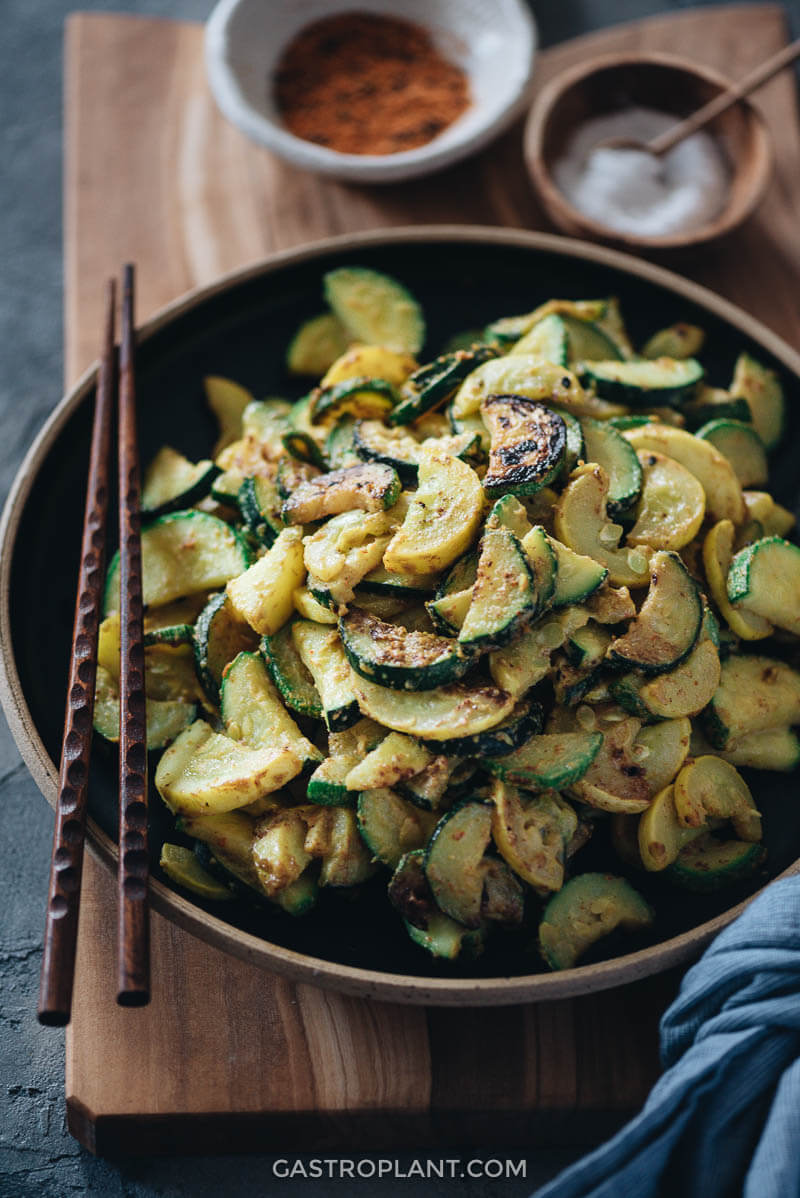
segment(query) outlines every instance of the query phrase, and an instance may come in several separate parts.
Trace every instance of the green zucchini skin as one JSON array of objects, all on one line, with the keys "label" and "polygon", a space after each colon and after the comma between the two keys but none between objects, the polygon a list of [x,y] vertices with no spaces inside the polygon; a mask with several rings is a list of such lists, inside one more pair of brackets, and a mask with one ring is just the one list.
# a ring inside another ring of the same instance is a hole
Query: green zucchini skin
[{"label": "green zucchini skin", "polygon": [[347,379],[318,388],[313,392],[309,410],[310,417],[313,423],[317,423],[324,417],[338,416],[342,413],[350,411],[355,404],[359,415],[367,415],[381,416],[388,413],[399,402],[400,396],[393,384],[384,379],[366,376]]},{"label": "green zucchini skin", "polygon": [[479,733],[443,740],[421,739],[421,743],[433,753],[445,753],[449,756],[458,756],[483,758],[503,756],[512,752],[542,730],[545,716],[540,705],[535,700],[523,699],[516,706],[510,716],[494,727]]},{"label": "green zucchini skin", "polygon": [[322,700],[309,672],[296,651],[291,636],[291,624],[287,624],[272,636],[264,636],[261,641],[260,648],[273,681],[287,706],[298,714],[317,719],[323,719]]},{"label": "green zucchini skin", "polygon": [[663,871],[664,878],[681,888],[700,893],[712,893],[753,875],[764,863],[767,854],[763,844],[735,840],[721,842],[708,833],[684,846],[675,862]]},{"label": "green zucchini skin", "polygon": [[354,806],[357,800],[357,793],[347,789],[344,780],[353,764],[348,760],[329,757],[320,763],[308,779],[307,796],[310,802],[323,806]]},{"label": "green zucchini skin", "polygon": [[159,644],[174,646],[182,644],[192,644],[193,638],[194,626],[190,624],[177,624],[148,631],[144,633],[144,646],[148,647]]},{"label": "green zucchini skin", "polygon": [[142,516],[150,520],[168,513],[190,508],[209,493],[214,481],[220,473],[219,468],[210,460],[194,463],[165,447],[156,457],[145,475],[142,488],[141,507]]},{"label": "green zucchini skin", "polygon": [[473,658],[462,649],[457,641],[423,632],[409,632],[403,627],[385,622],[357,607],[350,607],[346,614],[339,619],[339,630],[344,650],[353,669],[368,680],[393,689],[417,691],[429,690],[461,679],[473,665]]},{"label": "green zucchini skin", "polygon": [[255,649],[258,640],[250,628],[233,617],[224,591],[212,596],[197,618],[192,635],[192,640],[196,672],[206,695],[215,705],[219,700],[223,668],[236,657],[240,651]]},{"label": "green zucchini skin", "polygon": [[662,358],[656,360],[634,361],[594,361],[582,363],[581,381],[594,386],[601,397],[611,402],[620,402],[634,407],[679,403],[691,394],[704,377],[705,371],[695,358],[679,359]]},{"label": "green zucchini skin", "polygon": [[780,537],[775,535],[759,539],[741,550],[733,557],[727,577],[727,594],[731,603],[741,602],[743,606],[789,632],[800,635],[800,547]]},{"label": "green zucchini skin", "polygon": [[467,375],[480,364],[498,355],[497,349],[487,344],[444,354],[412,373],[401,388],[400,398],[388,416],[389,425],[408,425],[449,398]]},{"label": "green zucchini skin", "polygon": [[451,961],[460,957],[471,959],[480,955],[485,944],[486,930],[483,926],[476,929],[468,929],[439,910],[433,898],[424,868],[425,850],[410,850],[400,860],[391,878],[388,889],[389,900],[402,917],[406,930],[413,942],[435,958]]},{"label": "green zucchini skin", "polygon": [[255,477],[251,476],[244,479],[237,494],[237,503],[243,519],[248,529],[260,543],[268,547],[272,544],[284,526],[280,516],[281,500],[276,484],[266,477]]},{"label": "green zucchini skin", "polygon": [[507,527],[496,523],[493,528],[490,521],[482,539],[476,577],[470,605],[458,638],[464,652],[469,653],[503,646],[513,639],[517,632],[537,614],[540,605],[533,571],[519,541]]},{"label": "green zucchini skin", "polygon": [[485,766],[493,775],[511,783],[536,791],[565,788],[580,780],[596,757],[603,740],[603,734],[599,732],[584,733],[583,732],[537,735],[508,755],[486,759]]},{"label": "green zucchini skin", "polygon": [[604,422],[586,418],[581,422],[585,444],[585,460],[595,462],[604,468],[609,477],[609,490],[607,500],[607,510],[610,516],[616,517],[630,510],[640,496],[643,480],[643,471],[635,450],[617,429]]},{"label": "green zucchini skin", "polygon": [[766,451],[760,437],[751,424],[727,418],[715,418],[702,425],[694,434],[699,438],[708,441],[729,460],[743,488],[756,487],[766,484],[768,477],[768,467]]},{"label": "green zucchini skin", "polygon": [[[605,874],[585,873],[572,878],[549,901],[544,911],[539,931],[539,945],[543,956],[548,965],[555,970],[573,968],[590,945],[620,926],[628,930],[639,930],[650,926],[655,915],[649,905],[625,879]],[[591,920],[586,918],[599,901],[603,904],[602,918]]]},{"label": "green zucchini skin", "polygon": [[435,586],[435,581],[431,581],[430,577],[397,574],[386,570],[383,566],[379,565],[358,582],[359,589],[372,594],[393,596],[399,598],[424,599],[431,595]]},{"label": "green zucchini skin", "polygon": [[745,399],[749,406],[753,426],[768,451],[775,449],[782,439],[786,424],[786,404],[782,385],[777,374],[760,363],[745,351],[736,361],[730,392],[733,397]]},{"label": "green zucchini skin", "polygon": [[559,414],[537,401],[511,394],[489,395],[482,405],[481,412],[492,436],[488,470],[483,481],[484,490],[492,497],[508,493],[519,495],[534,494],[554,479],[563,467],[567,444],[565,423]]}]

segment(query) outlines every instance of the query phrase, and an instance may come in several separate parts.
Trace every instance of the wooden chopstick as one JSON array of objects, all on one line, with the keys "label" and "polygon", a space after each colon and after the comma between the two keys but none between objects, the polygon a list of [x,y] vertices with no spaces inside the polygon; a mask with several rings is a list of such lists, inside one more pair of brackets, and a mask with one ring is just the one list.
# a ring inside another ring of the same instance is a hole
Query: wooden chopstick
[{"label": "wooden chopstick", "polygon": [[120,576],[120,644],[119,839],[118,898],[118,1004],[126,1006],[142,1006],[150,999],[148,886],[147,769],[142,570],[140,531],[140,477],[136,425],[136,404],[134,362],[134,266],[126,265],[123,276],[122,323],[119,365],[119,418],[118,443]]},{"label": "wooden chopstick", "polygon": [[105,535],[108,505],[108,469],[113,401],[116,393],[117,366],[114,333],[115,287],[113,279],[107,284],[105,332],[95,405],[68,684],[50,872],[38,1008],[38,1020],[45,1025],[62,1026],[70,1021],[85,833],[89,762],[92,739],[98,632],[105,576]]}]

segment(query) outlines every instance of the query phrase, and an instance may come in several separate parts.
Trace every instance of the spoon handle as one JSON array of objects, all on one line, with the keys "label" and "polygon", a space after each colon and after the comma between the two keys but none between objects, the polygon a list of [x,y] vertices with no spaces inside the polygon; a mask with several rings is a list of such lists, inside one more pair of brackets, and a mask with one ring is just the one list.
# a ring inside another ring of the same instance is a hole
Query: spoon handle
[{"label": "spoon handle", "polygon": [[800,39],[796,39],[766,60],[736,83],[707,103],[688,117],[647,143],[648,150],[656,156],[660,156],[694,133],[734,104],[769,80],[800,56]]}]

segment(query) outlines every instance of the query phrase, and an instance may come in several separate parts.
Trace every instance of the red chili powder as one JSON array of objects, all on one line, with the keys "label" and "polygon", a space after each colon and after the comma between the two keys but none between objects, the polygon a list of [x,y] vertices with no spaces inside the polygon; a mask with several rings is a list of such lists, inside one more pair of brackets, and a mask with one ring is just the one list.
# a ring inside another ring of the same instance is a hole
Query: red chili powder
[{"label": "red chili powder", "polygon": [[384,155],[406,150],[429,142],[456,119],[470,104],[469,83],[463,70],[446,60],[435,48],[427,31],[412,22],[354,11],[312,22],[295,37],[279,60],[274,79],[275,100],[287,128],[296,136],[346,153]]}]

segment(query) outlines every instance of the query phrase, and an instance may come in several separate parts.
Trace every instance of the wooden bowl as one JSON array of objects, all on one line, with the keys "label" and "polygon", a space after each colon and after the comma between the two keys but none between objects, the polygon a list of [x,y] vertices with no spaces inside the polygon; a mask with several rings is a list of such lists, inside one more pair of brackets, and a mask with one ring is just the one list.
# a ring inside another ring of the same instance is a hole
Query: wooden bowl
[{"label": "wooden bowl", "polygon": [[624,248],[669,250],[697,245],[718,238],[740,225],[760,202],[770,178],[773,162],[772,141],[762,116],[747,100],[741,100],[706,126],[723,152],[730,169],[730,185],[726,205],[716,218],[692,230],[655,237],[623,233],[600,224],[574,207],[554,182],[553,168],[576,128],[590,118],[637,105],[675,114],[676,121],[690,114],[728,87],[731,82],[712,70],[671,55],[652,53],[596,57],[556,77],[543,90],[530,111],[524,134],[524,158],[540,198],[553,223],[570,235],[606,241]]},{"label": "wooden bowl", "polygon": [[[139,331],[137,358],[141,453],[145,462],[166,442],[196,459],[208,452],[216,431],[203,397],[202,376],[213,372],[234,377],[258,394],[301,393],[285,374],[284,349],[300,321],[320,311],[322,274],[338,265],[359,264],[396,275],[421,299],[428,322],[428,352],[434,352],[455,331],[483,325],[499,315],[529,310],[555,292],[573,297],[618,294],[636,344],[678,318],[697,323],[708,331],[703,357],[712,382],[728,382],[738,351],[746,349],[782,373],[791,417],[783,449],[773,458],[772,489],[781,502],[795,506],[799,491],[791,445],[800,432],[800,356],[746,313],[706,290],[658,267],[608,249],[541,234],[467,227],[423,227],[336,238],[283,253],[186,296],[151,319]],[[259,909],[242,902],[203,904],[174,888],[158,866],[160,844],[176,838],[172,820],[151,784],[152,906],[184,928],[233,955],[285,976],[362,996],[416,1004],[495,1005],[556,998],[609,988],[665,969],[696,954],[769,878],[800,869],[800,811],[791,777],[747,771],[751,788],[764,813],[769,872],[716,895],[698,896],[677,890],[653,875],[636,875],[634,883],[656,908],[656,923],[646,935],[606,941],[594,961],[560,973],[548,973],[536,955],[498,936],[478,963],[437,964],[412,944],[385,898],[386,875],[374,879],[358,903],[328,890],[314,915],[297,920],[277,909]],[[92,368],[56,407],[18,470],[0,525],[0,699],[20,752],[46,798],[55,805],[59,751],[96,372]],[[117,752],[96,739],[90,779],[90,843],[112,869],[116,862]],[[601,828],[583,851],[583,869],[609,869],[613,859]]]}]

